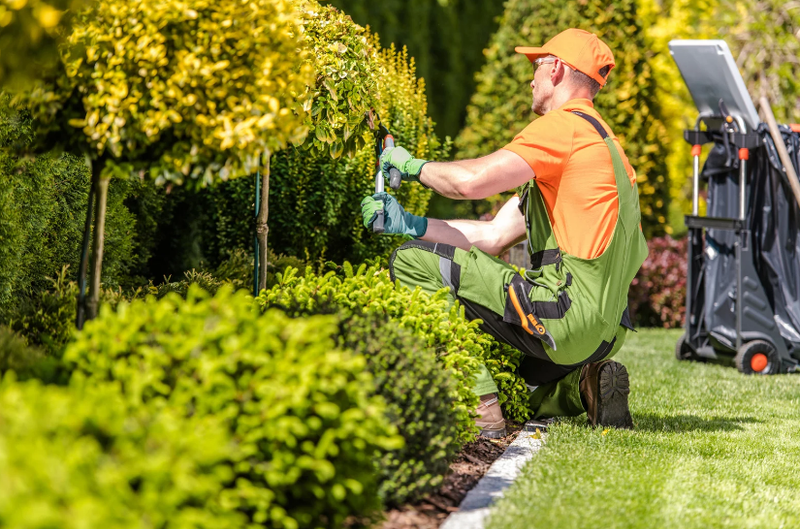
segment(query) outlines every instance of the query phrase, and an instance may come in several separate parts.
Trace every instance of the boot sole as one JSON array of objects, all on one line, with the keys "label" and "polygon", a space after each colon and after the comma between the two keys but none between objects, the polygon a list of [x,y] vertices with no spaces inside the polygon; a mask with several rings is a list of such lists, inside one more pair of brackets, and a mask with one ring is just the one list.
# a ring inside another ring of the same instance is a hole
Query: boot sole
[{"label": "boot sole", "polygon": [[499,439],[505,437],[507,434],[505,427],[501,430],[491,429],[482,429],[477,436],[491,439]]},{"label": "boot sole", "polygon": [[598,378],[599,386],[597,424],[604,427],[614,427],[620,429],[633,429],[633,423],[628,404],[628,396],[630,392],[629,377],[626,367],[618,362],[611,361],[600,367]]}]

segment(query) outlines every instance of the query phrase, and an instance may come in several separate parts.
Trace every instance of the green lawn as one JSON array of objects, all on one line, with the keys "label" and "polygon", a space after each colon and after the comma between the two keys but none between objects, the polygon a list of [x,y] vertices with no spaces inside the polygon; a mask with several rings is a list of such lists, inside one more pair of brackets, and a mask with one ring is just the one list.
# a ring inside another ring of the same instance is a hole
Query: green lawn
[{"label": "green lawn", "polygon": [[543,449],[529,463],[501,501],[493,509],[487,528],[692,528],[800,527],[800,376],[744,377],[734,368],[674,360],[674,346],[681,331],[643,330],[631,336],[618,357],[629,369],[632,387],[630,403],[636,431],[591,429],[585,426],[585,415],[552,428]]}]

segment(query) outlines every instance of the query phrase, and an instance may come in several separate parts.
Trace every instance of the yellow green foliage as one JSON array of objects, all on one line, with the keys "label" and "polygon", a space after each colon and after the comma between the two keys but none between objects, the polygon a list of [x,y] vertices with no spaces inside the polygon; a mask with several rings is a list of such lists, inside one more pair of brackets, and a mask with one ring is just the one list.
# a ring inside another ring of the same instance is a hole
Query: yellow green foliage
[{"label": "yellow green foliage", "polygon": [[305,59],[301,24],[291,0],[257,0],[245,3],[234,0],[184,2],[180,0],[101,0],[76,15],[72,29],[61,52],[62,69],[17,98],[45,128],[39,132],[53,132],[59,140],[88,153],[92,158],[110,161],[127,161],[148,171],[158,181],[182,182],[188,179],[206,184],[218,178],[223,180],[253,173],[269,153],[303,137],[305,132],[298,100],[312,79],[312,67]]},{"label": "yellow green foliage", "polygon": [[333,158],[338,158],[345,152],[351,154],[368,143],[365,134],[369,129],[368,113],[378,105],[379,96],[378,83],[380,78],[377,42],[373,42],[366,30],[353,22],[349,16],[330,6],[323,6],[312,0],[301,2],[302,19],[308,51],[308,60],[316,73],[316,78],[312,86],[308,86],[309,97],[305,100],[304,107],[309,113],[305,118],[311,135],[305,144],[307,148],[315,147],[320,151],[328,151]]},{"label": "yellow green foliage", "polygon": [[233,529],[244,527],[245,516],[219,507],[219,496],[230,483],[234,474],[229,462],[238,451],[220,417],[184,417],[174,411],[127,407],[119,388],[108,384],[85,388],[48,386],[35,382],[19,383],[7,374],[0,382],[0,521],[3,527],[25,528],[102,529],[114,527],[145,529],[156,527]]},{"label": "yellow green foliage", "polygon": [[239,450],[230,460],[233,474],[218,496],[219,505],[229,514],[243,513],[252,525],[281,528],[341,527],[349,516],[367,515],[379,505],[374,457],[379,450],[396,449],[403,443],[385,416],[384,400],[373,395],[373,381],[363,357],[335,346],[336,317],[320,316],[292,320],[276,309],[263,314],[254,307],[253,298],[224,286],[213,297],[196,286],[191,286],[185,300],[173,293],[159,300],[154,297],[119,304],[115,313],[106,306],[68,346],[63,358],[74,370],[72,385],[96,386],[115,381],[132,409],[169,409],[184,417],[220,419]]},{"label": "yellow green foliage", "polygon": [[[270,188],[270,246],[278,253],[316,260],[322,258],[340,262],[347,259],[359,262],[377,255],[386,256],[403,241],[400,237],[378,236],[365,229],[361,221],[360,204],[363,197],[374,194],[375,154],[372,136],[361,132],[361,147],[351,155],[333,159],[329,153],[330,144],[318,141],[312,132],[305,141],[309,149],[292,147],[274,154],[271,163]],[[405,50],[399,51],[393,47],[381,49],[376,36],[371,36],[367,42],[376,53],[364,59],[376,61],[366,70],[379,74],[375,82],[379,96],[374,108],[397,141],[417,157],[425,159],[447,159],[450,148],[449,141],[441,142],[434,131],[434,123],[429,117],[424,83],[416,77],[414,63]],[[253,182],[246,179],[222,183],[211,192],[203,190],[202,196],[186,196],[190,200],[203,200],[200,210],[212,217],[197,243],[200,247],[213,249],[214,255],[207,255],[206,262],[216,263],[220,257],[237,248],[249,250],[252,240],[250,219],[253,211]],[[431,191],[417,184],[405,184],[394,193],[406,210],[418,215],[425,215]],[[354,120],[363,119],[363,109],[356,107],[350,115]],[[336,134],[343,135],[343,125]],[[323,146],[320,151],[312,145]]]},{"label": "yellow green foliage", "polygon": [[669,201],[668,175],[665,161],[668,138],[650,62],[649,46],[635,0],[616,0],[610,3],[598,0],[572,0],[565,2],[554,2],[550,0],[508,0],[497,32],[485,52],[486,64],[477,77],[478,87],[469,106],[466,126],[456,140],[459,158],[473,158],[490,153],[506,144],[535,117],[530,110],[532,68],[525,56],[514,53],[514,47],[522,45],[539,46],[566,28],[577,27],[595,33],[609,45],[615,56],[616,66],[611,72],[608,83],[595,98],[595,106],[619,138],[632,165],[637,172],[644,231],[649,236],[671,231],[666,224]]},{"label": "yellow green foliage", "polygon": [[0,0],[0,86],[8,86],[18,89],[23,89],[41,73],[41,69],[53,66],[57,61],[58,55],[57,48],[65,29],[69,25],[70,11],[80,8],[86,0]]},{"label": "yellow green foliage", "polygon": [[800,65],[797,60],[800,53],[800,11],[795,4],[781,0],[701,0],[697,1],[677,0],[666,4],[655,0],[641,0],[642,16],[646,19],[654,53],[651,63],[657,80],[658,96],[664,107],[669,134],[668,165],[670,169],[671,195],[677,206],[673,216],[675,224],[682,225],[683,220],[681,214],[690,212],[691,174],[690,146],[683,140],[683,130],[694,126],[697,110],[674,62],[669,54],[668,42],[673,39],[722,39],[727,42],[742,74],[749,92],[758,109],[758,98],[764,95],[769,98],[777,120],[784,123],[800,121]]}]

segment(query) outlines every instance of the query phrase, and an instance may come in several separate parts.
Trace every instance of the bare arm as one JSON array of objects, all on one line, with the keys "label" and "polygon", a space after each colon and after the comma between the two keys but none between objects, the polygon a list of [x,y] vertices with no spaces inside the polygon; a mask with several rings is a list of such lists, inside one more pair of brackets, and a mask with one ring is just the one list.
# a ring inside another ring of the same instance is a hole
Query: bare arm
[{"label": "bare arm", "polygon": [[500,255],[513,245],[524,239],[526,235],[524,218],[519,209],[519,196],[514,196],[504,205],[493,220],[489,221],[457,220],[447,220],[429,219],[427,230],[422,239],[428,241],[448,244],[467,250],[473,245],[491,255]]},{"label": "bare arm", "polygon": [[534,172],[523,158],[511,151],[502,149],[482,158],[449,162],[431,162],[424,165],[419,177],[421,182],[443,196],[454,199],[481,199],[513,189],[534,178]]}]

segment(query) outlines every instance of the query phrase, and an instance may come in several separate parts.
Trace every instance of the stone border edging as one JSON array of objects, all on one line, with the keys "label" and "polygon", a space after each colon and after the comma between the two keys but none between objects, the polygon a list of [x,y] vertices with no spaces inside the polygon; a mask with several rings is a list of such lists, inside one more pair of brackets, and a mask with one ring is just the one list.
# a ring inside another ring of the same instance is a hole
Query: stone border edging
[{"label": "stone border edging", "polygon": [[544,433],[539,439],[534,438],[535,432],[527,431],[523,429],[512,444],[505,451],[492,465],[474,488],[470,490],[459,506],[459,510],[448,516],[439,529],[484,529],[484,523],[490,511],[492,504],[503,495],[508,486],[517,478],[524,464],[528,462],[544,443]]}]

